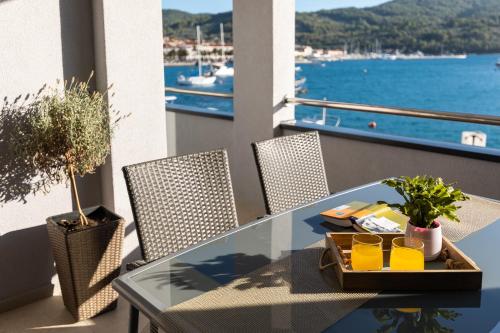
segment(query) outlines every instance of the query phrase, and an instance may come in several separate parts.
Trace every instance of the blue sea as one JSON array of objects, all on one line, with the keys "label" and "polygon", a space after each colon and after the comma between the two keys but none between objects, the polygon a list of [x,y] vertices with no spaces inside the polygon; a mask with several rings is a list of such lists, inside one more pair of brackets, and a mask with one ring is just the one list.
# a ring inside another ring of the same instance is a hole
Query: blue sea
[{"label": "blue sea", "polygon": [[[500,116],[500,70],[495,69],[495,64],[500,55],[471,55],[466,59],[433,59],[385,61],[381,60],[365,60],[329,62],[322,64],[299,64],[302,70],[297,73],[297,78],[305,77],[307,92],[297,97],[320,99],[326,98],[333,101],[454,112],[483,114]],[[500,127],[444,121],[335,110],[327,110],[327,125],[333,126],[340,117],[340,127],[352,128],[368,131],[449,142],[460,143],[461,132],[467,130],[481,131],[487,133],[487,148],[500,148]],[[177,95],[176,104],[215,109],[226,112],[232,112],[232,101],[208,97]],[[176,87],[176,78],[179,74],[196,75],[196,67],[164,67],[166,85]],[[296,110],[296,119],[311,118],[321,119],[322,110],[318,108],[298,106]],[[232,92],[232,79],[226,79],[209,88],[197,88],[211,91]],[[377,122],[377,127],[373,129],[368,128],[368,123],[373,121]]]}]

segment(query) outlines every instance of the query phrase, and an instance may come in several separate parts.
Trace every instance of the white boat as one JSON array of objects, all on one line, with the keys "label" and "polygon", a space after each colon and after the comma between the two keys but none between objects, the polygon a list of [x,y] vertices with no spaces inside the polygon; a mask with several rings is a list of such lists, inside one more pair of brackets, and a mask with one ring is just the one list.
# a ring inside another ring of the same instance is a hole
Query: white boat
[{"label": "white boat", "polygon": [[499,68],[500,68],[500,58],[499,58],[496,63],[496,67]]},{"label": "white boat", "polygon": [[234,75],[234,69],[233,67],[229,67],[224,64],[212,64],[212,67],[214,67],[213,74],[217,77],[222,78],[229,77],[233,77]]},{"label": "white boat", "polygon": [[189,86],[208,86],[213,85],[216,81],[217,77],[213,76],[198,76],[186,77],[183,75],[179,75],[177,79],[177,83],[180,85]]},{"label": "white boat", "polygon": [[306,81],[306,79],[304,76],[303,78],[297,79],[295,81],[295,94],[297,95],[302,94],[307,92],[307,88],[304,86]]},{"label": "white boat", "polygon": [[297,79],[295,81],[295,87],[303,86],[305,83],[307,79],[305,77],[301,77],[303,78]]},{"label": "white boat", "polygon": [[296,66],[295,68],[295,72],[301,72],[302,70],[303,69],[299,66]]},{"label": "white boat", "polygon": [[197,26],[197,45],[198,55],[197,53],[198,61],[197,59],[198,67],[198,76],[187,77],[183,75],[179,75],[176,82],[180,85],[189,86],[209,86],[214,84],[217,78],[214,76],[208,75],[210,76],[204,76],[202,72],[202,62],[200,50],[201,40],[200,26]]},{"label": "white boat", "polygon": [[223,23],[220,23],[220,37],[221,47],[223,58],[223,62],[218,63],[214,63],[210,66],[212,66],[212,74],[219,78],[234,77],[234,67],[229,67],[224,60],[225,60],[225,45],[224,32]]},{"label": "white boat", "polygon": [[[321,119],[313,118],[303,118],[302,121],[306,123],[314,124],[322,126],[325,126],[326,124],[326,120],[327,110],[328,109],[324,108],[322,110],[322,117]],[[330,117],[337,120],[333,126],[335,127],[339,127],[341,122],[341,121],[340,117],[332,116],[334,117]],[[323,98],[323,100],[326,100],[326,98]]]},{"label": "white boat", "polygon": [[[312,124],[323,126],[327,125],[326,124],[326,108],[323,108],[322,117],[321,119],[313,118],[304,118],[303,117],[302,122]],[[334,117],[330,117],[336,120],[334,125],[328,125],[330,126],[337,127],[341,126],[340,125],[341,120],[340,117],[332,116]]]},{"label": "white boat", "polygon": [[177,100],[177,97],[176,96],[168,95],[170,96],[165,96],[165,103],[168,104],[173,102]]}]

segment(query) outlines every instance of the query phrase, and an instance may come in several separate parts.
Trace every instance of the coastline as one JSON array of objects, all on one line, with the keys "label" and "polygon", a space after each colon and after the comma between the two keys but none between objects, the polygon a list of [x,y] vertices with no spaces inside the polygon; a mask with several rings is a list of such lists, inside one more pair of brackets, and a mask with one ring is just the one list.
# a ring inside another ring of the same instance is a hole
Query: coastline
[{"label": "coastline", "polygon": [[165,62],[164,60],[164,67],[171,67],[188,66],[193,66],[197,63],[193,61],[189,62]]},{"label": "coastline", "polygon": [[[391,61],[398,60],[437,60],[441,59],[445,60],[452,59],[467,59],[469,55],[476,55],[474,54],[457,54],[435,55],[411,54],[399,54],[395,55],[385,54],[350,54],[340,57],[326,57],[304,58],[296,58],[295,62],[297,65],[304,64],[311,64],[319,62],[349,61],[364,60],[387,60]],[[194,61],[186,61],[182,62],[164,62],[164,67],[194,66],[197,63]],[[496,54],[494,53],[489,53],[487,54],[479,54],[481,55]]]}]

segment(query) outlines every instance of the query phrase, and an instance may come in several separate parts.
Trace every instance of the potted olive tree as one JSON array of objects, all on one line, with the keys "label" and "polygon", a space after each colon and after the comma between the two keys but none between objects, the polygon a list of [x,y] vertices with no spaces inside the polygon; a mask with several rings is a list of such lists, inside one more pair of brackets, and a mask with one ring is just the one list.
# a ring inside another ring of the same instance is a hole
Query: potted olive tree
[{"label": "potted olive tree", "polygon": [[460,222],[456,212],[459,207],[455,205],[456,202],[470,199],[461,190],[453,188],[452,184],[445,184],[441,178],[435,178],[427,176],[417,176],[413,178],[407,177],[401,177],[398,179],[389,179],[382,182],[393,188],[404,198],[404,204],[389,204],[389,206],[397,208],[405,215],[409,217],[409,221],[406,231],[406,236],[422,239],[424,243],[424,253],[426,261],[431,261],[437,258],[441,252],[442,244],[442,231],[440,223],[436,219],[442,215],[452,221]]},{"label": "potted olive tree", "polygon": [[94,172],[97,167],[103,164],[110,151],[110,138],[117,123],[121,118],[118,113],[107,107],[106,93],[92,92],[88,82],[73,81],[64,84],[64,89],[42,88],[37,95],[24,98],[23,103],[15,102],[2,108],[2,119],[4,128],[9,123],[8,137],[3,139],[21,162],[29,165],[29,169],[34,171],[31,178],[33,192],[49,190],[52,185],[65,182],[70,184],[74,200],[75,211],[47,218],[47,226],[65,306],[77,320],[87,319],[116,306],[117,295],[111,287],[111,281],[120,274],[121,256],[124,233],[124,219],[102,206],[82,209],[77,187],[76,177]]}]

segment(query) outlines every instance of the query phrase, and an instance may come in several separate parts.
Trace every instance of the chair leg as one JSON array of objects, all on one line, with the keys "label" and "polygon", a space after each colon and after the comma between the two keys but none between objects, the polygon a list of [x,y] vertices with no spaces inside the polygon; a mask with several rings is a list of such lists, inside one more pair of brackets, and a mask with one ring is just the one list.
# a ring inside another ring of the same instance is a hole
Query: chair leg
[{"label": "chair leg", "polygon": [[129,328],[128,332],[131,333],[138,333],[138,326],[139,312],[137,308],[136,308],[132,305],[130,305],[129,316]]},{"label": "chair leg", "polygon": [[150,322],[150,333],[158,333],[158,327],[152,322]]}]

